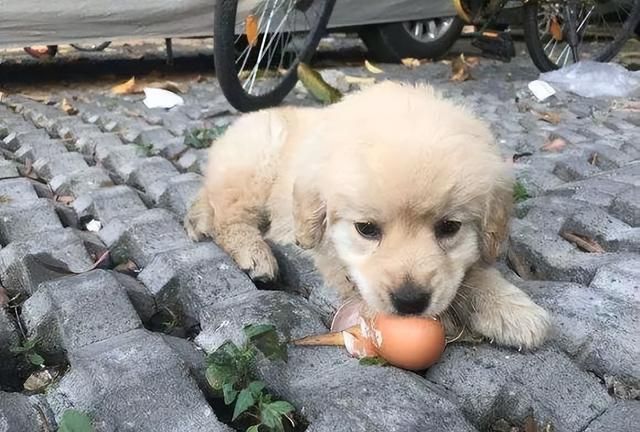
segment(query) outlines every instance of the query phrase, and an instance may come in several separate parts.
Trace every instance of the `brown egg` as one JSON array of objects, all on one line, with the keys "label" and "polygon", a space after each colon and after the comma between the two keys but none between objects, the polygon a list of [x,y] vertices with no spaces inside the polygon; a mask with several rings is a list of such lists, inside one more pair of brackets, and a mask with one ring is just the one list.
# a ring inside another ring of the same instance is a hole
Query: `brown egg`
[{"label": "brown egg", "polygon": [[379,355],[392,365],[409,370],[423,370],[434,364],[441,357],[446,345],[444,328],[440,321],[434,318],[422,317],[406,317],[382,314],[378,314],[369,320],[363,335],[372,341]]}]

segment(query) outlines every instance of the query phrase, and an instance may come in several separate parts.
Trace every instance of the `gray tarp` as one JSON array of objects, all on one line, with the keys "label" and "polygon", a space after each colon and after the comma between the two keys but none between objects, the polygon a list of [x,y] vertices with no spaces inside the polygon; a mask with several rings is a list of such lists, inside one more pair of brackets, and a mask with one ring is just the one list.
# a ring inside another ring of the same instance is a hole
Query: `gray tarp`
[{"label": "gray tarp", "polygon": [[[47,44],[63,44],[83,42],[95,42],[156,37],[175,37],[208,36],[212,34],[213,10],[214,0],[0,0],[0,48],[19,47]],[[454,15],[454,9],[450,0],[421,1],[417,0],[338,0],[331,21],[330,27],[410,20]],[[260,0],[241,0],[239,9],[246,9],[260,2]]]}]

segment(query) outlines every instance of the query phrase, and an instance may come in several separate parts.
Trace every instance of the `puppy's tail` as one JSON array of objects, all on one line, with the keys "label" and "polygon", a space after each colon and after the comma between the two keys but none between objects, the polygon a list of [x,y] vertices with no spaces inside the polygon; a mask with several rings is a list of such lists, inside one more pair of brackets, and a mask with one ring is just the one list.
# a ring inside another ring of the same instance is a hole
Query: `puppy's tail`
[{"label": "puppy's tail", "polygon": [[213,237],[214,210],[208,202],[205,189],[201,188],[198,194],[188,210],[183,222],[185,228],[189,237],[194,241],[198,241],[205,237]]}]

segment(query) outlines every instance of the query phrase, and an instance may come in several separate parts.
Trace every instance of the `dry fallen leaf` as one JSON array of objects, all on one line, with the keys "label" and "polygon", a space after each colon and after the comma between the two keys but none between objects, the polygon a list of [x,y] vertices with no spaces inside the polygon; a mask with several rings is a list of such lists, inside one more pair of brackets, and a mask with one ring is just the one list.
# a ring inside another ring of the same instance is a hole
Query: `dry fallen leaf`
[{"label": "dry fallen leaf", "polygon": [[376,79],[373,77],[362,77],[346,75],[344,77],[346,82],[349,84],[364,85],[371,85],[376,83]]},{"label": "dry fallen leaf", "polygon": [[34,101],[43,103],[48,104],[50,101],[51,95],[44,93],[21,93],[22,96],[26,98]]},{"label": "dry fallen leaf", "polygon": [[418,67],[423,63],[418,59],[414,58],[402,58],[401,61],[403,65],[411,69]]},{"label": "dry fallen leaf", "polygon": [[66,114],[70,115],[74,115],[78,114],[78,110],[65,98],[63,98],[60,107]]},{"label": "dry fallen leaf", "polygon": [[383,70],[377,67],[372,64],[367,60],[365,60],[364,63],[365,68],[371,73],[375,74],[379,74],[384,72]]},{"label": "dry fallen leaf", "polygon": [[590,157],[588,161],[590,165],[596,165],[598,161],[597,159],[598,157],[598,153],[593,153]]},{"label": "dry fallen leaf", "polygon": [[470,72],[470,68],[469,64],[465,60],[464,54],[460,54],[459,58],[455,58],[451,63],[452,73],[451,81],[458,82],[462,82],[467,80],[472,79]]},{"label": "dry fallen leaf", "polygon": [[480,57],[476,56],[473,56],[469,57],[465,57],[465,60],[468,65],[472,68],[473,68],[479,65],[480,63]]},{"label": "dry fallen leaf", "polygon": [[136,84],[135,76],[125,82],[121,84],[117,85],[112,88],[112,92],[115,94],[132,94],[138,91]]},{"label": "dry fallen leaf", "polygon": [[550,33],[553,38],[557,41],[562,41],[563,39],[563,33],[562,28],[558,21],[556,16],[553,16],[550,21],[549,30]]},{"label": "dry fallen leaf", "polygon": [[562,138],[558,137],[553,137],[555,138],[551,138],[540,148],[544,151],[557,152],[562,150],[567,144],[566,140]]},{"label": "dry fallen leaf", "polygon": [[55,379],[59,376],[59,372],[54,369],[43,369],[35,372],[29,376],[23,385],[24,389],[29,391],[36,392],[41,392],[45,390],[49,385],[53,383]]},{"label": "dry fallen leaf", "polygon": [[258,20],[256,16],[251,14],[246,17],[245,22],[245,32],[248,42],[251,47],[255,46],[258,40],[258,33],[259,35],[258,26]]},{"label": "dry fallen leaf", "polygon": [[560,123],[561,119],[561,117],[559,113],[555,112],[535,112],[539,117],[539,119],[547,122],[551,124],[556,125]]},{"label": "dry fallen leaf", "polygon": [[591,253],[605,253],[605,250],[594,240],[586,236],[577,234],[573,232],[568,231],[564,231],[560,233],[561,237],[570,242],[575,244],[576,246],[584,251]]}]

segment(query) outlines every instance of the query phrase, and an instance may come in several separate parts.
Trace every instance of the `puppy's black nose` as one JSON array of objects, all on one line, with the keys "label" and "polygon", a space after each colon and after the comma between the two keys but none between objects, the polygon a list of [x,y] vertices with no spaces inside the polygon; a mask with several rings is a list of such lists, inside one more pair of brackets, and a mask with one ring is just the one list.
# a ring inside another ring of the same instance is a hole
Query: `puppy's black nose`
[{"label": "puppy's black nose", "polygon": [[430,301],[430,295],[412,282],[406,282],[392,293],[391,296],[392,303],[399,315],[416,315],[424,312],[429,305]]}]

